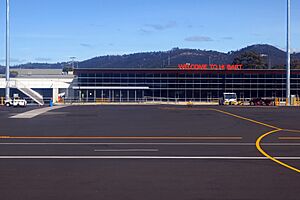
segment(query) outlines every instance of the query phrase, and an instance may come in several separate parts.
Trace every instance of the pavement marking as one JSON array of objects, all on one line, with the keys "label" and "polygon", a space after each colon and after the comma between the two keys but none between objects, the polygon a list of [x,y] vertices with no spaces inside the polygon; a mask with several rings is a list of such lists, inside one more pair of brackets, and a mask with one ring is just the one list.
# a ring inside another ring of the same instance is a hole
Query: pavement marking
[{"label": "pavement marking", "polygon": [[217,109],[211,109],[211,110],[221,113],[231,116],[235,117],[236,118],[243,119],[241,120],[249,121],[253,123],[261,125],[274,129],[281,129],[272,125],[267,124],[259,121],[244,117],[231,113]]},{"label": "pavement marking", "polygon": [[158,149],[96,149],[93,151],[98,152],[157,152],[160,150]]},{"label": "pavement marking", "polygon": [[[224,111],[216,109],[196,109],[190,108],[188,109],[184,108],[180,109],[176,108],[162,108],[168,110],[210,110],[225,114],[230,116],[257,124],[265,126],[269,128],[276,129],[264,134],[256,140],[256,148],[266,157],[175,157],[129,157],[106,157],[108,156],[100,157],[86,157],[74,156],[76,157],[56,156],[51,157],[47,156],[27,156],[29,157],[23,156],[19,156],[21,157],[15,156],[10,157],[8,156],[1,156],[0,159],[88,159],[126,159],[124,158],[131,159],[177,159],[269,159],[287,168],[300,173],[300,170],[285,163],[279,160],[296,160],[300,159],[300,157],[273,157],[268,154],[262,149],[261,144],[262,139],[272,134],[280,131],[299,132],[298,130],[285,130],[272,125],[248,118]],[[145,139],[154,140],[158,139],[163,140],[161,139],[172,140],[230,140],[242,140],[242,137],[92,137],[71,137],[73,136],[65,137],[54,136],[42,137],[33,136],[29,137],[5,136],[0,136],[0,139],[138,139],[136,140]]]},{"label": "pavement marking", "polygon": [[228,115],[237,118],[248,121],[271,128],[275,129],[279,129],[279,128],[272,125],[271,125],[258,121],[248,118],[237,115],[232,113],[217,109],[209,108],[205,109],[197,108],[169,108],[165,107],[167,108],[161,108],[159,109],[166,110],[183,110],[200,111],[214,111]]},{"label": "pavement marking", "polygon": [[[278,137],[279,140],[300,140],[300,137],[298,136],[287,136],[283,137]],[[296,130],[284,129],[283,131],[295,133],[300,133],[300,130]]]},{"label": "pavement marking", "polygon": [[[280,161],[280,160],[284,160],[282,158],[278,157],[273,157],[267,153],[263,150],[260,143],[261,143],[262,139],[263,139],[268,136],[280,131],[284,131],[284,129],[279,128],[275,126],[264,123],[259,121],[244,117],[234,114],[224,111],[216,109],[210,109],[230,116],[231,116],[244,120],[248,121],[261,125],[274,129],[276,130],[273,130],[264,134],[257,139],[256,143],[256,147],[260,153],[264,155],[267,158],[275,162],[276,163],[281,165],[296,172],[300,173],[300,171],[299,169],[285,163]],[[285,131],[287,131],[286,129]],[[295,130],[294,132],[296,132]]]},{"label": "pavement marking", "polygon": [[9,139],[11,137],[7,136],[0,136],[0,139]]},{"label": "pavement marking", "polygon": [[[40,143],[35,142],[31,143],[6,143],[0,142],[0,146],[15,146],[13,145],[25,146],[30,145],[28,146],[51,145],[64,145],[75,146],[96,145],[146,145],[169,146],[254,146],[257,144],[253,143],[102,143],[84,143],[86,142],[75,143],[65,142],[67,143],[62,142],[52,143],[54,142],[44,143],[46,142]],[[300,146],[300,143],[261,143],[261,146]]]},{"label": "pavement marking", "polygon": [[183,111],[187,110],[192,111],[209,111],[212,109],[206,108],[194,108],[190,107],[186,108],[182,107],[184,108],[167,107],[162,107],[158,109],[163,110],[170,110],[177,111],[175,110]]},{"label": "pavement marking", "polygon": [[264,134],[257,139],[256,143],[256,147],[260,153],[261,153],[267,158],[275,162],[276,163],[281,165],[287,168],[297,172],[300,173],[300,170],[283,162],[279,161],[284,159],[280,158],[281,157],[273,157],[271,156],[263,150],[260,143],[261,143],[262,139],[272,134],[280,131],[299,132],[298,130],[288,130],[282,129],[272,125],[264,123],[259,121],[244,117],[231,113],[217,109],[209,109],[211,110],[228,115],[240,119],[251,122],[257,124],[262,125],[266,127],[274,129],[274,130]]},{"label": "pavement marking", "polygon": [[47,107],[33,110],[18,114],[10,117],[10,118],[15,119],[30,119],[45,113],[51,110],[54,110],[59,109],[67,106],[55,106],[53,107]]},{"label": "pavement marking", "polygon": [[288,129],[284,129],[283,131],[296,133],[300,133],[300,130],[294,130]]},{"label": "pavement marking", "polygon": [[278,137],[278,139],[283,140],[300,140],[300,137]]},{"label": "pavement marking", "polygon": [[[156,159],[161,160],[166,159],[171,160],[169,159],[180,160],[231,160],[268,160],[268,158],[264,157],[237,157],[217,156],[0,156],[0,159]],[[300,160],[300,157],[276,157],[276,159],[287,160]]]},{"label": "pavement marking", "polygon": [[284,160],[281,158],[277,158],[273,157],[267,153],[263,150],[260,144],[263,139],[268,136],[278,132],[283,131],[283,129],[275,129],[277,130],[270,131],[264,134],[257,139],[256,144],[256,148],[267,158],[283,166],[296,172],[300,173],[300,170],[299,169],[289,165],[285,163],[280,161],[280,160]]},{"label": "pavement marking", "polygon": [[121,137],[115,136],[117,137],[111,136],[0,136],[0,139],[108,139],[115,140],[119,139],[124,140],[130,139],[137,140],[241,140],[244,138],[242,137],[210,137],[212,136],[204,137],[180,137],[172,136],[168,137],[160,136],[154,137],[156,136],[140,137],[129,136],[127,137]]}]

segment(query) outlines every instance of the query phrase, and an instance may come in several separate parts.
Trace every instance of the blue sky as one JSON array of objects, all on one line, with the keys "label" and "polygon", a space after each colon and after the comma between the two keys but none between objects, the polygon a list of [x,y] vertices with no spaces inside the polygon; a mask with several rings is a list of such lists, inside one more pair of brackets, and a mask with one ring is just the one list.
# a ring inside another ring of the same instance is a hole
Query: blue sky
[{"label": "blue sky", "polygon": [[[68,61],[70,56],[74,56],[81,60],[103,55],[114,54],[120,54],[149,51],[169,50],[175,47],[214,50],[225,52],[239,49],[248,45],[259,43],[267,43],[285,49],[286,32],[286,0],[159,0],[144,1],[140,0],[16,0],[11,0],[11,52],[12,64],[31,62],[51,62]],[[300,1],[292,0],[292,48],[296,51],[300,51]],[[0,64],[4,65],[5,49],[5,0],[0,0]]]}]

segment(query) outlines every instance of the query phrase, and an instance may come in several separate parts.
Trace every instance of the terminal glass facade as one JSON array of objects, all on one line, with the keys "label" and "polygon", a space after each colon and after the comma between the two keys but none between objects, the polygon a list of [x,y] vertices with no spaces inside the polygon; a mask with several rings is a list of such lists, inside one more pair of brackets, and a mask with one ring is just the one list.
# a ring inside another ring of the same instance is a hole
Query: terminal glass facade
[{"label": "terminal glass facade", "polygon": [[[286,94],[286,74],[285,70],[239,70],[235,71],[227,70],[191,70],[169,69],[157,69],[153,70],[143,69],[117,69],[113,70],[99,69],[78,69],[75,71],[74,92],[74,97],[82,101],[94,102],[97,101],[120,102],[157,101],[212,101],[220,98],[224,92],[236,92],[239,99],[256,98],[276,98],[274,97],[284,98]],[[291,95],[300,96],[300,70],[293,70],[291,74]]]}]

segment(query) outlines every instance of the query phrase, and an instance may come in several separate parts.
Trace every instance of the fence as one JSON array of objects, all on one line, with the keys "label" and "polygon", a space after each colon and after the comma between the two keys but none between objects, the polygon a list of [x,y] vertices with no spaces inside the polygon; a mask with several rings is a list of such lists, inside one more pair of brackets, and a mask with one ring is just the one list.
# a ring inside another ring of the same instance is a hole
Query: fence
[{"label": "fence", "polygon": [[[82,104],[87,103],[104,104],[115,103],[162,103],[179,104],[191,102],[196,103],[211,104],[215,105],[219,103],[221,99],[217,98],[206,98],[198,99],[194,98],[190,99],[176,98],[165,98],[155,97],[133,98],[127,98],[121,99],[117,98],[113,99],[107,98],[68,98],[62,97],[64,98],[59,98],[58,102],[54,103],[71,104],[75,103],[74,104],[78,103]],[[260,99],[269,100],[273,102],[269,105],[278,106],[286,106],[287,104],[287,99],[285,98],[262,98]],[[242,103],[244,105],[250,105],[250,102],[254,99],[248,98],[241,98],[237,100]],[[292,106],[300,106],[300,97],[293,97],[291,103]],[[46,105],[49,104],[50,99],[45,99]],[[27,100],[31,102],[30,98],[25,100]]]},{"label": "fence", "polygon": [[[54,102],[57,103],[69,104],[76,103],[94,103],[99,104],[120,103],[166,103],[177,104],[190,102],[197,103],[218,104],[220,99],[216,98],[212,98],[192,99],[168,98],[148,97],[147,97],[143,97],[145,98],[125,99],[120,99],[122,100],[116,99],[102,98],[90,99],[68,98],[59,98],[58,102]],[[276,106],[285,106],[287,102],[286,98],[273,98],[274,104]],[[293,97],[291,103],[294,106],[300,106],[300,97]],[[238,100],[244,103],[244,105],[248,105],[251,100],[250,98],[244,98]],[[30,98],[24,98],[28,103],[28,105],[36,105],[36,103]],[[51,98],[45,98],[44,101],[45,101],[45,105],[49,105]],[[4,105],[5,97],[0,97],[0,105]]]},{"label": "fence", "polygon": [[197,98],[173,98],[155,97],[151,97],[131,98],[72,98],[68,97],[70,98],[62,98],[58,100],[58,103],[107,103],[138,103],[157,102],[170,102],[174,103],[178,102],[197,102],[202,103],[200,102],[207,103],[218,103],[220,99],[216,98],[201,98],[203,99]]}]

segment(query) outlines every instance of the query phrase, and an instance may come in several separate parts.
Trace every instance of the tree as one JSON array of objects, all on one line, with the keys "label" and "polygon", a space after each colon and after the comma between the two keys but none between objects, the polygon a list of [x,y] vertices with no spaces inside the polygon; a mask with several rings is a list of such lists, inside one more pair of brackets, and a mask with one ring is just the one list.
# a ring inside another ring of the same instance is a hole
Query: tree
[{"label": "tree", "polygon": [[233,64],[241,64],[246,68],[262,69],[266,68],[266,64],[263,59],[260,55],[254,52],[250,51],[251,52],[245,52],[241,54],[235,58],[234,59]]},{"label": "tree", "polygon": [[67,64],[63,66],[63,72],[67,72],[74,71],[73,67],[71,65]]}]

